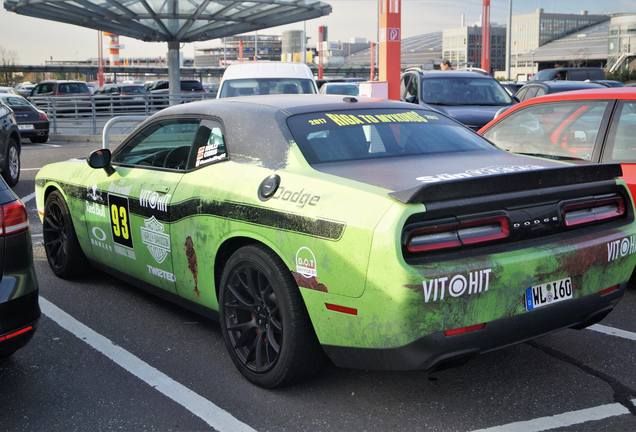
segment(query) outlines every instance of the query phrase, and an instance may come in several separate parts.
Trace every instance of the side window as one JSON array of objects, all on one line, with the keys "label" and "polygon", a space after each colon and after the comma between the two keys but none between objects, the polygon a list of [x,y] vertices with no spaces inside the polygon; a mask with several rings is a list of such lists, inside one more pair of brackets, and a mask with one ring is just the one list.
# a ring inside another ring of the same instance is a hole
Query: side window
[{"label": "side window", "polygon": [[407,84],[410,79],[410,75],[408,74],[404,74],[401,79],[400,86],[400,92],[401,98],[403,101],[406,97],[406,92]]},{"label": "side window", "polygon": [[228,158],[227,150],[224,136],[220,123],[211,120],[206,119],[202,120],[194,141],[193,151],[187,168],[195,168],[206,165],[225,160]]},{"label": "side window", "polygon": [[539,87],[536,94],[535,93],[535,97],[537,97],[545,95],[546,93],[545,89]]},{"label": "side window", "polygon": [[40,94],[47,94],[52,93],[53,89],[52,88],[52,84],[47,84],[41,84],[36,87],[36,92],[35,90],[34,94],[42,95]]},{"label": "side window", "polygon": [[505,118],[486,132],[484,136],[501,148],[512,152],[536,154],[542,156],[554,157],[558,159],[576,159],[591,160],[593,155],[598,134],[608,103],[604,101],[578,101],[574,102],[546,103],[534,105],[519,111]]},{"label": "side window", "polygon": [[525,95],[527,92],[527,88],[522,88],[517,92],[515,96],[521,101],[524,101],[525,99]]},{"label": "side window", "polygon": [[636,162],[636,102],[626,102],[621,104],[618,113],[610,131],[607,142],[607,146],[608,150],[604,156],[604,161],[627,162]]},{"label": "side window", "polygon": [[113,162],[125,165],[183,170],[187,168],[192,146],[199,129],[200,119],[175,119],[157,122],[147,127],[137,134],[120,149],[116,151],[113,157]]},{"label": "side window", "polygon": [[538,91],[538,88],[533,86],[528,88],[526,93],[525,96],[524,100],[527,100],[532,98],[536,96]]}]

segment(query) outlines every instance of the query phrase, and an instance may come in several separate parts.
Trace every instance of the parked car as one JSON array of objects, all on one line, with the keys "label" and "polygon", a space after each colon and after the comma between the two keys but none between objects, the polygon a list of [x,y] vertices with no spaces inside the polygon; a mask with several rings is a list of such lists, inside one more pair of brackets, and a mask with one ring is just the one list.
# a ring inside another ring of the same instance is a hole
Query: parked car
[{"label": "parked car", "polygon": [[204,83],[203,86],[206,92],[215,96],[218,93],[219,85],[218,83]]},{"label": "parked car", "polygon": [[91,91],[85,82],[79,81],[57,80],[39,82],[32,91],[29,98],[38,108],[55,111],[56,115],[74,115],[78,113],[84,113],[92,111]]},{"label": "parked car", "polygon": [[143,84],[107,84],[101,89],[96,91],[93,95],[96,107],[103,111],[111,107],[137,107],[141,109],[145,108],[147,92]]},{"label": "parked car", "polygon": [[86,96],[90,96],[91,92],[86,83],[81,81],[57,80],[51,80],[47,81],[43,81],[37,84],[33,89],[29,97],[38,97],[42,96],[53,97],[63,97]]},{"label": "parked car", "polygon": [[217,98],[222,98],[238,96],[266,95],[271,94],[317,94],[318,90],[312,73],[307,65],[300,63],[272,62],[256,62],[254,63],[239,63],[228,66],[223,74]]},{"label": "parked car", "polygon": [[45,249],[52,272],[65,279],[87,269],[86,261],[205,314],[218,317],[229,356],[246,379],[267,388],[293,383],[318,371],[325,352],[337,365],[367,369],[431,369],[455,364],[476,355],[572,327],[581,328],[599,321],[615,307],[636,264],[636,244],[623,250],[622,243],[636,236],[633,205],[628,190],[614,179],[621,173],[618,165],[575,166],[507,153],[443,114],[429,108],[398,102],[336,96],[279,95],[210,100],[173,106],[147,119],[114,150],[96,149],[85,162],[77,159],[46,165],[36,176],[36,204],[43,223]]},{"label": "parked car", "polygon": [[0,94],[0,102],[12,109],[14,113],[18,127],[21,139],[27,138],[34,143],[44,143],[48,141],[49,137],[49,119],[45,112],[37,108],[27,100],[21,96],[17,95],[6,95]]},{"label": "parked car", "polygon": [[532,99],[517,105],[484,127],[479,133],[504,150],[554,159],[574,161],[581,163],[622,163],[623,178],[631,190],[632,195],[636,195],[636,88],[624,87],[622,88],[605,88],[556,94]]},{"label": "parked car", "polygon": [[360,88],[359,87],[359,83],[353,82],[327,82],[320,87],[319,93],[322,94],[337,95],[358,96]]},{"label": "parked car", "polygon": [[517,102],[501,85],[498,81],[489,76],[476,72],[442,71],[422,71],[418,69],[408,69],[402,76],[401,85],[401,100],[408,102],[428,106],[448,115],[474,130],[477,130],[490,121],[501,108],[508,107]]},{"label": "parked car", "polygon": [[538,72],[532,77],[532,81],[543,81],[562,80],[575,81],[596,80],[605,80],[606,78],[604,68],[584,67],[579,68],[575,67],[561,67],[559,68],[555,68],[545,69]]},{"label": "parked car", "polygon": [[573,91],[580,90],[600,88],[606,87],[604,85],[592,82],[576,81],[544,81],[540,82],[532,81],[522,87],[515,95],[518,100],[522,102],[532,98],[549,94]]},{"label": "parked car", "polygon": [[0,102],[0,172],[7,183],[11,187],[15,186],[18,182],[20,174],[20,162],[21,144],[20,135],[14,112],[7,106]]},{"label": "parked car", "polygon": [[12,87],[0,86],[0,94],[18,94],[16,90],[13,88]]},{"label": "parked car", "polygon": [[625,85],[624,83],[619,81],[613,80],[586,80],[586,82],[591,82],[600,84],[605,86],[606,87],[624,87]]},{"label": "parked car", "polygon": [[[151,105],[156,109],[161,109],[167,107],[169,104],[169,81],[165,80],[159,80],[154,82],[149,91],[149,97]],[[205,92],[205,90],[200,82],[196,80],[180,80],[180,90],[179,95],[183,95],[186,102],[190,102],[192,99],[188,98],[188,95],[200,95],[202,99]]]},{"label": "parked car", "polygon": [[35,84],[29,83],[22,83],[15,87],[16,92],[21,96],[25,97],[25,98],[29,96],[30,95],[32,90],[35,86]]},{"label": "parked car", "polygon": [[31,240],[28,223],[27,211],[22,203],[4,181],[0,177],[0,328],[0,359],[4,359],[10,356],[17,350],[24,346],[33,336],[40,314],[38,302],[38,284],[33,264]]}]

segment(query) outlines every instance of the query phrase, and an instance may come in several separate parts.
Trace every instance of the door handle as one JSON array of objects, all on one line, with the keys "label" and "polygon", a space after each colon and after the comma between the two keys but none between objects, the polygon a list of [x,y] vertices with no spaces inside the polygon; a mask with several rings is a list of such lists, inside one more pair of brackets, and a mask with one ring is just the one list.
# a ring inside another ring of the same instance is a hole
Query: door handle
[{"label": "door handle", "polygon": [[156,192],[162,193],[166,194],[165,193],[169,192],[170,188],[168,185],[151,185],[151,189]]}]

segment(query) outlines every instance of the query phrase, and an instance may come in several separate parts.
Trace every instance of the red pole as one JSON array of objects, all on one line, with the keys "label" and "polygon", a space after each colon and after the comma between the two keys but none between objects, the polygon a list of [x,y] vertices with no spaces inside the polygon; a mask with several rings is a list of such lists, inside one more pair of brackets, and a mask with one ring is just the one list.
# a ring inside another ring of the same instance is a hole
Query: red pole
[{"label": "red pole", "polygon": [[318,79],[321,80],[324,78],[323,53],[323,47],[324,43],[323,43],[326,39],[325,35],[326,31],[326,26],[319,26],[318,31],[319,31],[318,44],[318,54],[319,58],[318,71]]},{"label": "red pole", "polygon": [[243,40],[240,40],[239,43],[239,62],[243,63],[244,45]]},{"label": "red pole", "polygon": [[491,49],[490,26],[490,0],[483,0],[482,23],[482,40],[481,63],[481,68],[485,70],[489,75],[491,71]]},{"label": "red pole", "polygon": [[375,49],[376,45],[375,42],[370,42],[370,53],[371,57],[370,64],[370,81],[374,81],[375,77]]},{"label": "red pole", "polygon": [[98,85],[100,88],[104,86],[104,75],[103,52],[103,39],[102,32],[98,30],[98,74],[97,72]]},{"label": "red pole", "polygon": [[380,44],[378,64],[379,66],[379,80],[388,82],[388,99],[400,100],[401,51],[401,0],[380,0],[379,23]]}]

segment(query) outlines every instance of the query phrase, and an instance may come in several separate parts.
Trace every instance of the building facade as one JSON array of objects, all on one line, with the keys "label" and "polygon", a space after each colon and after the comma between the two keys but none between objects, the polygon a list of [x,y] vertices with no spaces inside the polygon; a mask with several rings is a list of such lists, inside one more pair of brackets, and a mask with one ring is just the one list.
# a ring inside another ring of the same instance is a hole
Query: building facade
[{"label": "building facade", "polygon": [[[591,15],[584,11],[578,14],[547,13],[542,9],[538,9],[530,14],[515,15],[512,17],[511,40],[511,66],[512,76],[536,73],[537,67],[532,57],[533,51],[549,42],[567,35],[585,27],[605,21],[610,18],[606,15]],[[529,55],[531,60],[526,60]]]},{"label": "building facade", "polygon": [[[449,60],[455,68],[474,67],[481,67],[481,62],[482,30],[481,26],[467,26],[443,31],[442,42],[442,56],[444,60]],[[500,70],[505,68],[506,28],[502,26],[491,25],[491,66],[493,70]]]},{"label": "building facade", "polygon": [[627,70],[636,70],[636,14],[621,14],[612,16],[609,26],[609,39],[608,43],[609,47],[608,63],[607,67],[610,72],[619,72]]},{"label": "building facade", "polygon": [[282,39],[280,35],[257,35],[251,34],[228,37],[221,39],[221,46],[217,46],[208,48],[200,48],[196,49],[194,61],[195,67],[209,67],[222,66],[236,62],[240,56],[240,47],[242,41],[243,49],[243,58],[246,62],[255,60],[255,48],[257,51],[256,60],[280,61],[281,57]]}]

